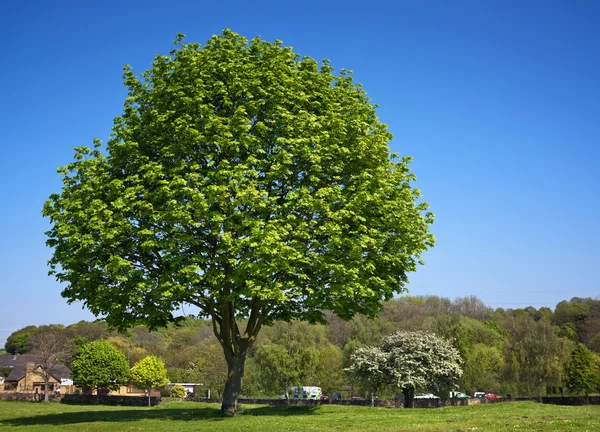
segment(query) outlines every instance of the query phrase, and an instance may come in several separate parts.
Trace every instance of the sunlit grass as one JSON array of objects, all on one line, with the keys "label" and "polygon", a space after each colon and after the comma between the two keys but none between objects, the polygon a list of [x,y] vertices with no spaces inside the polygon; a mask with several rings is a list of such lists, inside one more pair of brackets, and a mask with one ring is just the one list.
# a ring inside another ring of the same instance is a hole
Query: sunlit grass
[{"label": "sunlit grass", "polygon": [[49,404],[22,402],[0,402],[0,430],[19,431],[47,431],[50,426],[53,430],[70,431],[128,431],[137,430],[160,431],[218,431],[271,432],[307,430],[374,431],[504,431],[508,430],[531,431],[600,431],[600,406],[582,406],[578,407],[545,405],[529,402],[519,402],[433,409],[395,409],[323,405],[319,407],[293,407],[241,406],[239,415],[227,419],[220,415],[220,406],[216,404],[170,402],[151,408],[99,406],[75,406],[53,403]]}]

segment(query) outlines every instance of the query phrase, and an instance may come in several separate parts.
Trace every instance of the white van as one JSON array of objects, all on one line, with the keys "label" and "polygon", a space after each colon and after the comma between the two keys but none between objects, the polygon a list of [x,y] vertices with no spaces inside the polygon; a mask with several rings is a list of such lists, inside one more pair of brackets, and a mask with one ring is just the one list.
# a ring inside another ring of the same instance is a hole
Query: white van
[{"label": "white van", "polygon": [[278,397],[281,399],[286,399],[287,396],[291,399],[308,399],[317,400],[321,399],[322,391],[320,387],[310,386],[303,386],[301,387],[292,387],[288,388],[286,397],[286,392],[284,392]]}]

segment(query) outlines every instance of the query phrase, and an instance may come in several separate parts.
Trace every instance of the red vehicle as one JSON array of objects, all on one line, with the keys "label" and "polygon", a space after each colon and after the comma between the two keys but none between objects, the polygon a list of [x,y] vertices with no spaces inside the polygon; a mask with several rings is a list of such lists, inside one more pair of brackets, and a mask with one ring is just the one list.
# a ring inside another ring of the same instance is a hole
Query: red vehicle
[{"label": "red vehicle", "polygon": [[486,399],[499,399],[499,396],[496,395],[491,393],[486,393],[485,396]]}]

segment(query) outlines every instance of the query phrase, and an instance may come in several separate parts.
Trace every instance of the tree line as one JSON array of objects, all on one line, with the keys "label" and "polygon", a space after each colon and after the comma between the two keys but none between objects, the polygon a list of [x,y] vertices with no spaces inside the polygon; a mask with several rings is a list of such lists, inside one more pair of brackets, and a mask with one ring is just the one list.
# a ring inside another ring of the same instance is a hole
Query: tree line
[{"label": "tree line", "polygon": [[[319,385],[327,395],[351,387],[353,394],[367,396],[373,393],[368,382],[351,373],[359,354],[366,349],[379,346],[383,339],[399,331],[424,332],[447,340],[459,356],[462,373],[453,385],[465,393],[483,391],[516,397],[534,397],[556,394],[588,394],[598,391],[598,372],[600,365],[600,299],[576,298],[560,302],[553,312],[550,308],[492,309],[475,297],[458,298],[454,300],[433,296],[396,298],[385,303],[381,312],[373,319],[360,315],[346,321],[326,312],[327,325],[312,325],[305,322],[278,322],[264,329],[250,353],[245,368],[241,394],[248,396],[276,396],[291,385]],[[130,367],[151,355],[164,360],[170,382],[199,382],[216,397],[221,396],[227,377],[227,362],[208,320],[188,316],[177,325],[169,325],[152,332],[146,326],[136,326],[125,332],[112,331],[103,321],[88,322],[84,321],[71,325],[28,326],[11,334],[5,344],[5,351],[14,355],[36,352],[36,342],[44,332],[60,333],[71,342],[72,355],[64,357],[71,368],[86,343],[102,339],[121,353]],[[439,383],[417,383],[416,391],[440,391]],[[395,391],[393,386],[382,386],[380,397],[393,397]]]}]

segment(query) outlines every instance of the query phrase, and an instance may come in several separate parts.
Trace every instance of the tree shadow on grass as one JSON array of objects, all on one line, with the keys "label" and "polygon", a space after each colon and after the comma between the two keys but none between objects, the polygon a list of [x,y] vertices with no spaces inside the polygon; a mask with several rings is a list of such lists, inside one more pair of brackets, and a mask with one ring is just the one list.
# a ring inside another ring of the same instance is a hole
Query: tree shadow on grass
[{"label": "tree shadow on grass", "polygon": [[242,407],[240,411],[242,415],[267,416],[287,416],[310,415],[318,414],[317,412],[318,406],[260,406],[262,407],[250,408],[246,408]]},{"label": "tree shadow on grass", "polygon": [[[219,408],[198,408],[193,406],[177,408],[134,409],[117,409],[107,406],[106,410],[96,411],[90,411],[66,412],[8,419],[0,421],[0,426],[66,425],[84,423],[107,422],[113,423],[126,422],[132,422],[145,420],[182,421],[226,421]],[[263,407],[249,408],[240,407],[239,414],[245,416],[294,416],[315,414],[316,406],[296,406],[274,407],[267,406]]]},{"label": "tree shadow on grass", "polygon": [[115,409],[108,406],[106,410],[98,411],[90,411],[66,412],[9,419],[0,421],[0,426],[8,425],[15,426],[48,425],[65,425],[83,423],[108,422],[131,422],[145,420],[161,420],[190,421],[207,420],[211,421],[220,420],[224,420],[219,409],[213,408],[163,409],[136,410],[130,409]]}]

